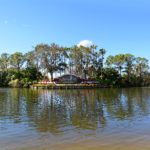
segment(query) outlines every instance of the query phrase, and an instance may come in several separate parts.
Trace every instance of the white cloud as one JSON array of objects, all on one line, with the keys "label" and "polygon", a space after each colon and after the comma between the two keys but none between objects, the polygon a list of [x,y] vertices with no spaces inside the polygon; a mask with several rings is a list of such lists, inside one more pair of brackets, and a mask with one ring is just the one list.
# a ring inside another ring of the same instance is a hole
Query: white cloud
[{"label": "white cloud", "polygon": [[88,40],[84,40],[80,41],[77,45],[78,47],[82,46],[87,47],[91,47],[89,46],[93,45],[92,41]]}]

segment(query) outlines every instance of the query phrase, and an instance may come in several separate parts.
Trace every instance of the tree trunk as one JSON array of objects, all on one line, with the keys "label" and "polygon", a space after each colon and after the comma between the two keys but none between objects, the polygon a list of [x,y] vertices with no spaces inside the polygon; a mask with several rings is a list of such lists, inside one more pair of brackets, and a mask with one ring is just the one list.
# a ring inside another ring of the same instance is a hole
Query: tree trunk
[{"label": "tree trunk", "polygon": [[52,83],[53,81],[53,72],[50,72],[51,80]]},{"label": "tree trunk", "polygon": [[87,72],[84,68],[84,79],[87,79]]},{"label": "tree trunk", "polygon": [[121,76],[122,71],[122,67],[120,66],[119,66],[119,74],[121,78],[122,74]]}]

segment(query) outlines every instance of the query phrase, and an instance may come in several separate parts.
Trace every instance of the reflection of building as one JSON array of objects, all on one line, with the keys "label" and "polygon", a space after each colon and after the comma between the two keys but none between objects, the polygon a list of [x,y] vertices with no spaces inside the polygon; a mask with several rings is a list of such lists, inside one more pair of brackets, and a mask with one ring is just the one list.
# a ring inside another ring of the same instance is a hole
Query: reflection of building
[{"label": "reflection of building", "polygon": [[68,74],[64,75],[54,79],[53,81],[57,83],[61,83],[68,84],[78,83],[82,82],[82,79],[79,77],[71,74]]}]

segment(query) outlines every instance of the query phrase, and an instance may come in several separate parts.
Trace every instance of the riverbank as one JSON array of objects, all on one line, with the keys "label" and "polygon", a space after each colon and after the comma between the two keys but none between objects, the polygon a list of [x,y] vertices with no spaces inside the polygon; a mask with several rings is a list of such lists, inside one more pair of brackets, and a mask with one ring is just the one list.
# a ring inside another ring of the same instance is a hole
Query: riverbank
[{"label": "riverbank", "polygon": [[30,86],[31,88],[36,89],[79,89],[94,88],[106,88],[109,86],[104,86],[103,84],[103,86],[99,84],[34,84]]},{"label": "riverbank", "polygon": [[88,89],[103,88],[128,88],[139,87],[149,87],[149,85],[145,85],[145,86],[144,85],[140,86],[134,85],[130,86],[132,85],[129,86],[129,85],[124,86],[126,85],[122,86],[118,85],[119,86],[115,85],[110,85],[94,84],[43,84],[35,83],[37,84],[33,84],[29,85],[29,84],[26,86],[19,86],[21,85],[15,86],[0,86],[0,88],[24,88],[39,89]]}]

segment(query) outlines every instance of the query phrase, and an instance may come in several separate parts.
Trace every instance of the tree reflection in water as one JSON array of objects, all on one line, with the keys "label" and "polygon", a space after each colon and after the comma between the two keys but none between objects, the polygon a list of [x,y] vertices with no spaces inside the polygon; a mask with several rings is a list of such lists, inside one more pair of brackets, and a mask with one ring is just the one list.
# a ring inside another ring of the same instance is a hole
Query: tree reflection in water
[{"label": "tree reflection in water", "polygon": [[50,132],[53,134],[61,134],[62,130],[75,128],[87,130],[95,130],[98,128],[105,128],[109,123],[109,119],[116,119],[121,120],[134,119],[138,115],[145,115],[149,114],[150,98],[150,88],[131,88],[129,89],[106,89],[70,90],[40,90],[22,89],[18,89],[0,90],[0,118],[3,119],[6,117],[13,120],[15,123],[19,123],[25,121],[31,126],[35,128],[40,132]]}]

